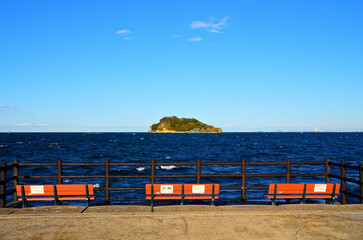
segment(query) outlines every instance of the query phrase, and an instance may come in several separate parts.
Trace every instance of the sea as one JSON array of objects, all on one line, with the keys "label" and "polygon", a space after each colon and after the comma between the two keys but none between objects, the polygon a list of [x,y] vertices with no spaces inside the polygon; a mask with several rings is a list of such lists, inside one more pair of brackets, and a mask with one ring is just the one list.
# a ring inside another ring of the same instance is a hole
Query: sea
[{"label": "sea", "polygon": [[[65,163],[104,163],[107,158],[110,162],[137,163],[150,163],[152,159],[164,165],[156,167],[156,175],[169,174],[196,174],[196,166],[183,166],[171,164],[182,162],[195,162],[199,158],[202,162],[241,162],[242,158],[249,162],[285,162],[287,158],[294,162],[305,162],[324,161],[327,157],[333,162],[339,163],[344,160],[349,164],[356,166],[363,162],[363,132],[258,132],[244,133],[142,133],[138,132],[120,133],[91,133],[0,133],[0,161],[11,165],[15,159],[22,163],[56,163],[59,158]],[[148,204],[145,198],[145,192],[137,189],[127,191],[111,191],[110,196],[113,200],[112,204]],[[110,175],[150,175],[150,166],[111,166]],[[63,166],[63,175],[104,175],[104,167],[100,166],[77,167],[73,166]],[[202,174],[241,174],[241,166],[205,165],[202,169]],[[111,187],[144,187],[146,183],[150,183],[150,178],[113,178],[111,182]],[[216,204],[242,204],[247,201],[241,201],[241,190],[223,189]],[[21,167],[18,175],[57,175],[57,167]],[[285,172],[285,166],[247,166],[247,174],[277,174]],[[209,177],[200,179],[202,183],[217,183],[223,186],[239,186],[242,178],[230,177],[215,178]],[[247,186],[266,186],[270,183],[285,182],[286,178],[276,177],[252,177],[247,179]],[[292,165],[292,173],[324,173],[326,167],[319,165]],[[103,178],[75,179],[63,179],[64,184],[87,183],[92,184],[96,187],[104,187],[105,183]],[[264,203],[270,202],[264,196],[268,191],[264,189],[255,190],[251,189],[246,192],[248,200]],[[195,183],[196,178],[157,178],[155,183]],[[49,179],[20,179],[20,184],[56,184],[56,178]],[[325,177],[292,177],[290,182],[325,182]],[[354,183],[347,183],[348,190],[359,195],[359,185]],[[359,171],[347,169],[347,177],[359,180]],[[104,191],[96,191],[96,204],[103,204]],[[340,168],[332,166],[331,171],[336,174],[340,174]],[[358,199],[348,198],[348,203],[357,203]],[[331,181],[339,184],[340,180],[332,178]],[[8,169],[8,177],[12,175],[12,170]],[[12,188],[12,182],[8,185],[8,190]],[[8,195],[8,201],[12,200],[12,196]]]}]

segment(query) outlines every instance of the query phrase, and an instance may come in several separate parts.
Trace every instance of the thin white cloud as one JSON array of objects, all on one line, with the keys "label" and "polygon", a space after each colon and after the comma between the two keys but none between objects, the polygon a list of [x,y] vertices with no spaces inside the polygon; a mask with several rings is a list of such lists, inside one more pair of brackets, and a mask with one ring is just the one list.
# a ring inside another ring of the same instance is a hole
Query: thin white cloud
[{"label": "thin white cloud", "polygon": [[123,30],[119,30],[115,33],[120,34],[126,34],[130,33],[130,31],[125,29]]},{"label": "thin white cloud", "polygon": [[46,123],[36,123],[35,126],[48,126],[48,124]]},{"label": "thin white cloud", "polygon": [[135,37],[126,37],[123,39],[128,40],[135,39]]},{"label": "thin white cloud", "polygon": [[185,41],[193,42],[198,41],[202,41],[202,38],[200,37],[196,37],[194,38],[190,38]]},{"label": "thin white cloud", "polygon": [[92,124],[87,126],[92,127],[148,127],[148,125],[134,124],[122,124],[106,123],[101,123],[99,124]]},{"label": "thin white cloud", "polygon": [[32,124],[28,123],[14,123],[14,126],[29,126]]},{"label": "thin white cloud", "polygon": [[7,109],[11,111],[18,111],[22,109],[17,105],[15,104],[11,104],[9,105],[0,105],[0,108]]},{"label": "thin white cloud", "polygon": [[178,38],[182,37],[182,35],[174,34],[172,36],[173,40],[174,38]]},{"label": "thin white cloud", "polygon": [[192,29],[204,28],[208,28],[210,25],[211,24],[207,22],[197,21],[193,21],[190,26],[191,26]]},{"label": "thin white cloud", "polygon": [[219,30],[224,29],[227,24],[228,17],[225,17],[220,20],[218,20],[212,19],[212,20],[207,22],[199,21],[193,21],[190,25],[191,28],[194,29],[198,29],[203,28],[207,30],[208,32],[217,33],[223,33]]}]

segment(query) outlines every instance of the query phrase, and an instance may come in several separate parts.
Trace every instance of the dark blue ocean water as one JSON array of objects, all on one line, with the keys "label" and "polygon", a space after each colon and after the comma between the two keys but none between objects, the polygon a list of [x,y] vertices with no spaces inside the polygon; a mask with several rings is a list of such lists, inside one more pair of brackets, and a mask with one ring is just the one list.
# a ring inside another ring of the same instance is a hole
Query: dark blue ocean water
[{"label": "dark blue ocean water", "polygon": [[[205,162],[240,162],[243,158],[250,162],[286,161],[289,157],[293,162],[310,161],[323,161],[328,158],[337,163],[343,160],[352,165],[363,163],[363,133],[312,133],[233,133],[211,134],[162,134],[140,133],[0,133],[0,162],[12,163],[15,158],[22,163],[56,163],[58,158],[66,162],[86,162],[91,163],[104,162],[107,158],[112,162],[149,162],[153,159],[166,164],[157,168],[156,174],[195,174],[196,166],[175,166],[167,162],[195,162],[198,158]],[[123,202],[139,204],[145,202],[143,191],[111,191],[111,198]],[[114,166],[111,170],[111,175],[150,175],[150,167]],[[104,167],[63,167],[63,175],[81,175],[85,174],[104,175]],[[202,174],[241,174],[240,166],[202,166]],[[142,179],[131,178],[127,179],[111,179],[111,187],[144,187],[145,183],[149,183],[150,179]],[[20,175],[56,175],[57,167],[25,167],[20,169]],[[285,166],[247,166],[247,174],[268,173],[285,173]],[[242,181],[238,178],[202,178],[202,183],[218,183],[224,186],[238,186]],[[273,182],[284,182],[285,178],[256,178],[247,178],[247,186],[265,186]],[[322,166],[300,166],[292,166],[292,173],[323,173],[326,169]],[[222,190],[220,203],[237,201],[240,196],[240,190]],[[92,183],[96,187],[104,187],[104,179],[63,179],[64,183]],[[56,179],[20,179],[22,184],[37,184],[56,183]],[[267,190],[247,190],[247,197],[265,201],[264,196]],[[309,178],[308,177],[291,178],[291,182],[325,182],[324,177]],[[194,178],[186,179],[163,179],[156,179],[157,183],[183,182],[188,183],[196,182]],[[358,184],[348,184],[348,190],[358,192]],[[358,171],[348,171],[349,176],[358,180]],[[96,192],[97,199],[104,199],[104,191]],[[332,166],[332,173],[339,173],[340,169]],[[353,198],[347,202],[357,202]],[[332,183],[340,181],[332,179]]]}]

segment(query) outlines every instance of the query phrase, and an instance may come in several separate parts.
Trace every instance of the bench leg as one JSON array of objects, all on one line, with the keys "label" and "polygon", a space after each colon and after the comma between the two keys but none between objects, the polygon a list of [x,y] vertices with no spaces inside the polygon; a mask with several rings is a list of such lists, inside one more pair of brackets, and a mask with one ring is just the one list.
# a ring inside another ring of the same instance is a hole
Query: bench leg
[{"label": "bench leg", "polygon": [[272,205],[276,205],[276,199],[272,199],[272,203],[271,201]]},{"label": "bench leg", "polygon": [[22,202],[22,208],[26,208],[26,201],[23,197]]}]

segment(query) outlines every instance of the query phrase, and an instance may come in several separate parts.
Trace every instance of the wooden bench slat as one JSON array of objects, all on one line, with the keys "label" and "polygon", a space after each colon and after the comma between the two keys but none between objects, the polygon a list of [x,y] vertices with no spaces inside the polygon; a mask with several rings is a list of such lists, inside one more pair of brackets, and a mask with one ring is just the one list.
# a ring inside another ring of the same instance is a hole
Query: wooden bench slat
[{"label": "wooden bench slat", "polygon": [[311,198],[320,199],[330,199],[331,205],[338,196],[340,188],[340,183],[280,183],[278,184],[270,184],[268,194],[264,196],[272,200],[272,204],[276,204],[276,199],[300,199],[303,204],[306,199],[313,199]]},{"label": "wooden bench slat", "polygon": [[55,201],[55,205],[58,205],[58,201],[67,200],[87,200],[87,206],[89,205],[89,201],[95,199],[94,192],[92,184],[57,184],[55,185],[17,185],[16,190],[18,197],[18,201],[22,201],[23,207],[26,207],[26,201],[46,201],[51,200]]},{"label": "wooden bench slat", "polygon": [[[50,200],[54,200],[54,197],[25,197],[26,201],[44,201],[42,200],[46,201]],[[21,201],[22,201],[22,197],[19,197],[18,200]]]},{"label": "wooden bench slat", "polygon": [[211,204],[214,205],[214,200],[219,199],[217,195],[219,194],[219,184],[146,184],[145,189],[146,195],[146,199],[151,200],[151,206],[153,212],[153,201],[158,199],[181,200],[181,204],[183,205],[183,201],[186,199],[211,200]]}]

